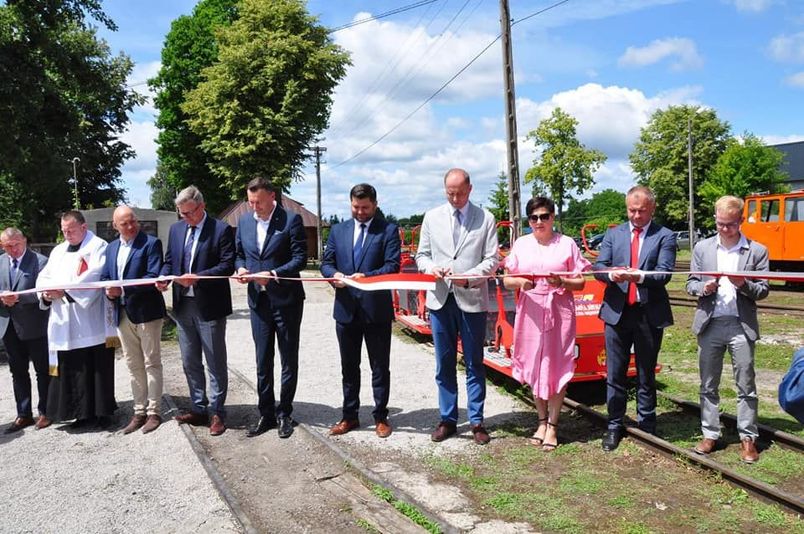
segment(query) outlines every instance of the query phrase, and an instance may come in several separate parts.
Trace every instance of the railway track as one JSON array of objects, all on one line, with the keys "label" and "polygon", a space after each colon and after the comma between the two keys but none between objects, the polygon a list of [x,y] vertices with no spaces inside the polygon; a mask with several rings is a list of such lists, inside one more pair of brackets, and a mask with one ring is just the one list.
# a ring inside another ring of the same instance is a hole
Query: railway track
[{"label": "railway track", "polygon": [[[804,515],[804,500],[800,495],[795,495],[763,482],[742,474],[719,462],[707,456],[698,454],[689,449],[680,447],[659,437],[645,432],[634,426],[627,426],[625,430],[628,435],[636,441],[654,451],[672,458],[682,458],[699,467],[716,474],[724,480],[744,490],[755,497],[767,502],[774,503],[795,514]],[[607,415],[583,404],[568,398],[563,402],[565,406],[603,426],[607,423]],[[804,452],[794,441],[788,445],[799,451]]]}]

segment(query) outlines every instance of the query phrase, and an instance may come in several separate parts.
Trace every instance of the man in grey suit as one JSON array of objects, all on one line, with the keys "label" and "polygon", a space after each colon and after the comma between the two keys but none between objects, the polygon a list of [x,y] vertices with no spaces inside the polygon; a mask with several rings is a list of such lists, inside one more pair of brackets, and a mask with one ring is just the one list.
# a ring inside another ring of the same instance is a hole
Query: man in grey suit
[{"label": "man in grey suit", "polygon": [[[419,271],[434,275],[436,279],[436,289],[427,293],[426,304],[429,310],[436,355],[436,380],[439,396],[440,422],[431,436],[432,441],[439,442],[456,433],[458,414],[458,398],[456,368],[458,335],[461,339],[467,376],[468,416],[475,443],[486,444],[491,439],[483,425],[483,413],[486,389],[483,353],[488,305],[488,281],[486,277],[494,272],[499,262],[496,227],[493,215],[471,203],[468,199],[472,189],[469,175],[465,170],[454,168],[447,172],[444,182],[448,203],[426,212],[423,222],[415,260]],[[479,277],[450,280],[449,275],[466,275]]]},{"label": "man in grey suit", "polygon": [[688,294],[699,297],[692,328],[698,340],[701,416],[703,440],[693,449],[700,454],[707,454],[715,450],[720,435],[719,388],[725,350],[729,350],[738,393],[737,410],[737,426],[741,441],[741,460],[747,464],[758,461],[758,453],[754,443],[757,437],[757,391],[755,383],[754,356],[755,343],[759,336],[756,302],[769,294],[768,280],[733,276],[715,277],[700,272],[768,271],[769,265],[767,247],[745,238],[740,231],[744,201],[732,196],[723,196],[715,203],[715,221],[718,234],[696,244],[686,287]]},{"label": "man in grey suit", "polygon": [[[652,434],[656,432],[656,398],[655,369],[663,335],[663,329],[673,324],[672,312],[665,286],[670,280],[676,257],[676,238],[673,232],[652,220],[656,205],[654,193],[648,188],[638,185],[631,188],[626,195],[627,222],[606,231],[594,269],[607,271],[594,276],[606,285],[599,316],[605,323],[604,337],[606,346],[608,430],[602,441],[602,450],[611,451],[618,447],[623,435],[627,396],[627,373],[632,345],[634,349],[637,374],[637,407],[638,425],[641,430]],[[660,271],[667,274],[646,274],[645,271]]]},{"label": "man in grey suit", "polygon": [[[12,295],[6,293],[34,288],[40,271],[47,264],[47,258],[27,248],[27,240],[20,230],[9,226],[0,235],[0,244],[7,254],[0,261],[0,329],[4,345],[8,354],[17,409],[17,418],[4,432],[11,433],[35,424],[38,430],[52,424],[45,414],[49,386],[47,333],[48,311],[40,309],[36,294]],[[34,422],[32,410],[32,392],[29,371],[30,362],[34,366],[37,381],[39,418]]]}]

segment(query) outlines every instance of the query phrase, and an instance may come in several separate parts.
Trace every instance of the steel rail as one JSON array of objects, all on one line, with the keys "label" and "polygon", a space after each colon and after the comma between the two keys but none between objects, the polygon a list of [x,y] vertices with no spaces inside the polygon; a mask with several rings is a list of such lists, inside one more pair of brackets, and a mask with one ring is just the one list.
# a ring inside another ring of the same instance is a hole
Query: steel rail
[{"label": "steel rail", "polygon": [[[801,452],[804,452],[804,439],[797,436],[774,428],[768,425],[761,423],[757,424],[759,436],[763,441],[771,441],[784,448]],[[700,418],[700,405],[694,402],[685,400],[659,391],[658,395],[672,402],[688,412],[694,413]],[[721,413],[721,421],[730,428],[736,428],[737,424],[737,420],[736,416],[726,413]]]},{"label": "steel rail", "polygon": [[[694,464],[718,474],[721,478],[743,489],[761,500],[779,505],[792,513],[800,515],[804,514],[804,500],[800,497],[781,490],[768,484],[743,475],[724,465],[705,456],[695,453],[690,449],[682,448],[651,434],[634,427],[625,427],[625,432],[631,437],[653,450],[672,458],[681,457]],[[607,419],[606,415],[571,399],[565,398],[564,405],[605,426]]]}]

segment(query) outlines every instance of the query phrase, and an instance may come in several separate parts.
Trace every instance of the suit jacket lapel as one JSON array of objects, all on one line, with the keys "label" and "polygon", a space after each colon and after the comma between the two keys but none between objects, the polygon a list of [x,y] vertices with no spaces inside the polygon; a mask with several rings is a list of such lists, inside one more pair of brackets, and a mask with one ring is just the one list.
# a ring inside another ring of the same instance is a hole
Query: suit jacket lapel
[{"label": "suit jacket lapel", "polygon": [[[638,268],[642,270],[647,270],[644,267],[649,252],[653,246],[656,239],[657,226],[651,221],[648,226],[640,252],[639,257]],[[630,246],[630,239],[629,244]]]},{"label": "suit jacket lapel", "polygon": [[[23,256],[18,263],[17,269],[13,279],[10,284],[10,290],[16,290],[20,280],[27,265],[31,258],[36,258],[32,253],[31,255],[27,249]],[[9,275],[10,265],[8,259],[6,259],[6,279]]]},{"label": "suit jacket lapel", "polygon": [[[135,237],[132,243],[131,249],[126,259],[126,262],[124,266],[121,279],[125,279],[128,273],[129,267],[133,257],[140,252],[143,248],[147,239],[144,233],[140,231]],[[118,254],[120,243],[118,239]]]},{"label": "suit jacket lapel", "polygon": [[737,271],[744,271],[746,267],[749,256],[750,246],[740,247],[738,265]]},{"label": "suit jacket lapel", "polygon": [[[474,210],[472,208],[471,201],[468,204],[465,218],[459,239],[457,243],[454,247],[454,255],[458,252],[464,244],[468,235],[468,228],[470,228],[474,218],[475,214]],[[450,209],[448,210],[449,222],[448,228],[451,230],[454,224],[453,217],[454,209],[450,204]],[[451,231],[449,235],[452,235]]]},{"label": "suit jacket lapel", "polygon": [[[281,224],[281,218],[282,208],[278,204],[275,208],[268,227],[265,238],[259,251],[260,257],[262,258],[266,251],[269,243],[276,230]],[[255,219],[255,234],[256,232],[257,223]]]}]

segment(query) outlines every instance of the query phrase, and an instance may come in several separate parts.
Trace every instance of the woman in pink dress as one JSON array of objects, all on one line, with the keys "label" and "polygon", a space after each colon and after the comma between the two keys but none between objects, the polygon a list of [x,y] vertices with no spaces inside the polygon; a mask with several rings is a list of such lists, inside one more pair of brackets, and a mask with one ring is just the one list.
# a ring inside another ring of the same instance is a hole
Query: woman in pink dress
[{"label": "woman in pink dress", "polygon": [[557,433],[558,421],[567,385],[574,374],[576,360],[574,351],[576,330],[575,307],[572,291],[582,290],[586,281],[580,273],[591,268],[591,264],[582,256],[575,242],[570,238],[553,231],[555,205],[549,198],[535,197],[528,201],[526,211],[532,233],[518,238],[505,261],[506,271],[510,274],[524,274],[550,275],[537,277],[506,277],[503,282],[506,288],[520,290],[517,300],[512,361],[513,378],[531,387],[538,412],[539,424],[530,442],[546,451],[553,451],[558,445]]}]

